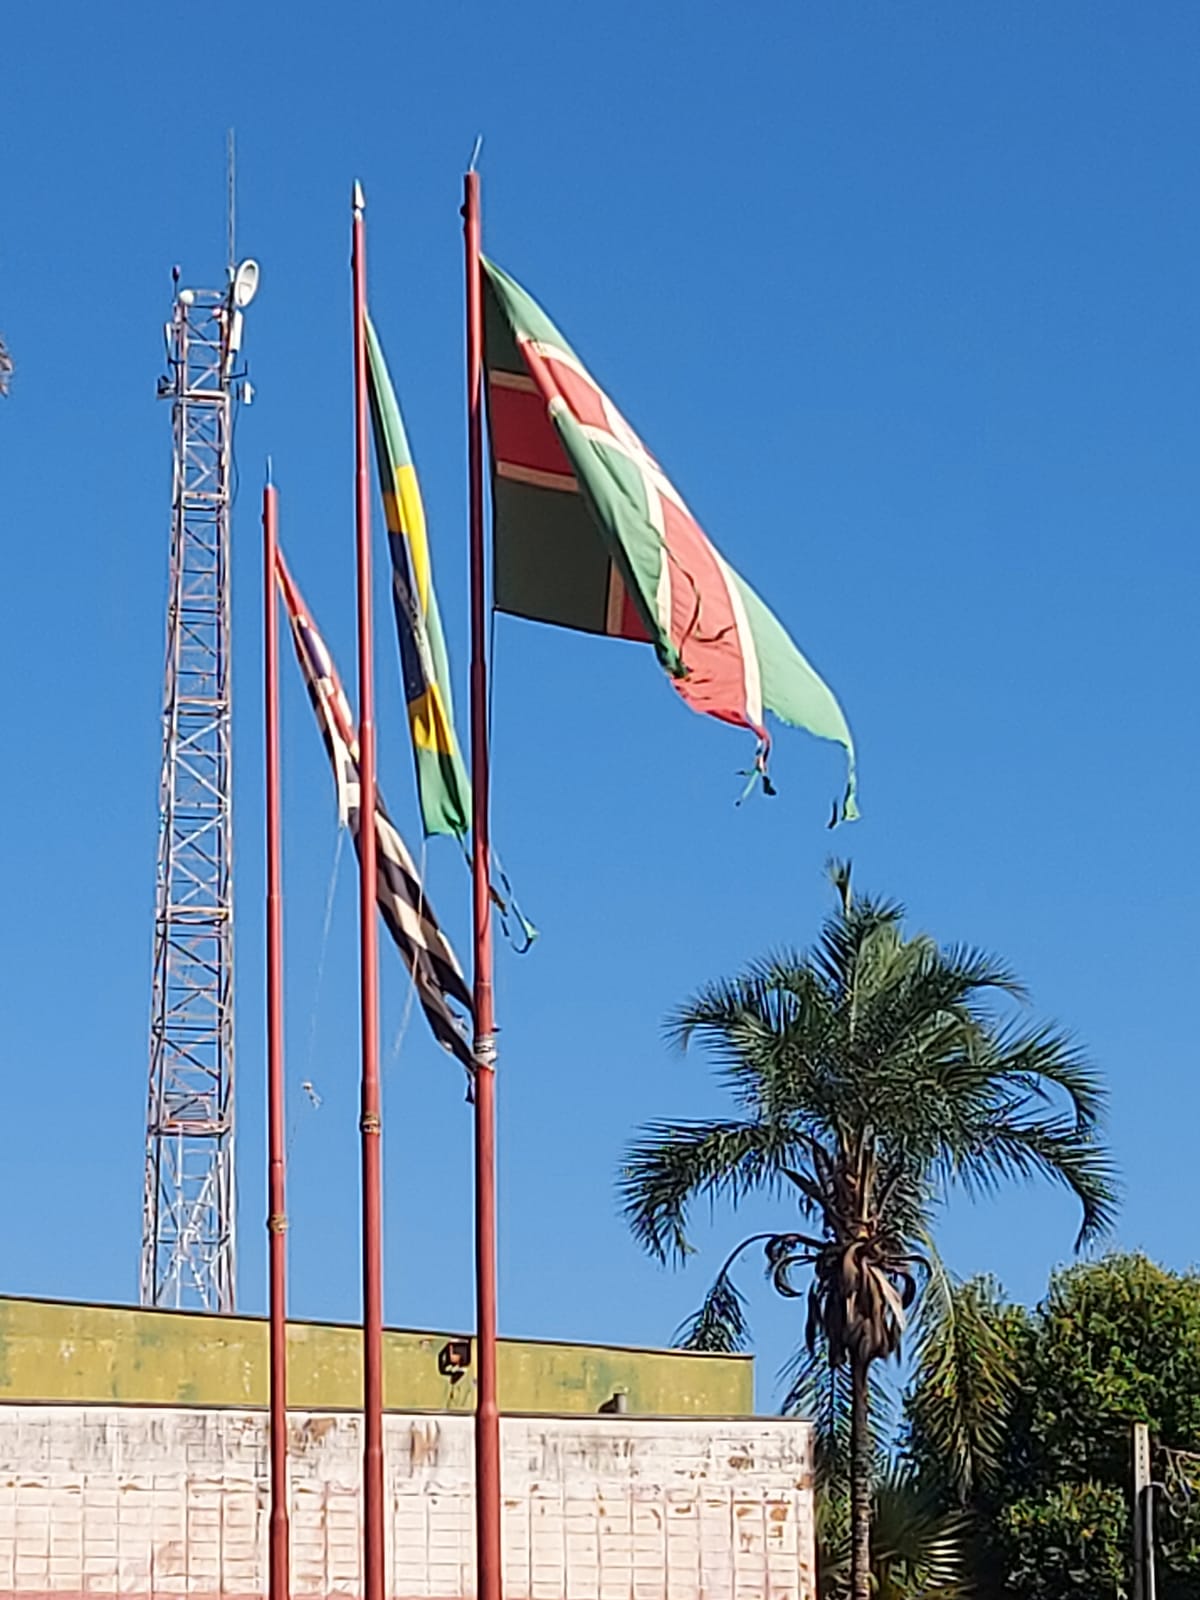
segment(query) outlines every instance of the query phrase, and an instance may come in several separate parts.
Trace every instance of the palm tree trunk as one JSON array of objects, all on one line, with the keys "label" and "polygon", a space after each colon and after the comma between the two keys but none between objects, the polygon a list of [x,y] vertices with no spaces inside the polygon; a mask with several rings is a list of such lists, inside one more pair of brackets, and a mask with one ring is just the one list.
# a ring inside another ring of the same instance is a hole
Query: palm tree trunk
[{"label": "palm tree trunk", "polygon": [[870,1546],[872,1504],[873,1450],[870,1409],[868,1364],[856,1356],[851,1356],[852,1409],[851,1414],[851,1600],[871,1600]]}]

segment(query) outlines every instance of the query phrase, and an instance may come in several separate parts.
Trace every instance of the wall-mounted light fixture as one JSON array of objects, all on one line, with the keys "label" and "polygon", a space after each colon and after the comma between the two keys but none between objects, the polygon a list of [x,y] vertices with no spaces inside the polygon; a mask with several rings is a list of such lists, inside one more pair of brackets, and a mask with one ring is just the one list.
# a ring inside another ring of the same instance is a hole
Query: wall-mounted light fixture
[{"label": "wall-mounted light fixture", "polygon": [[444,1344],[438,1352],[437,1363],[439,1373],[454,1383],[458,1382],[471,1365],[472,1352],[471,1341],[467,1339],[451,1339]]}]

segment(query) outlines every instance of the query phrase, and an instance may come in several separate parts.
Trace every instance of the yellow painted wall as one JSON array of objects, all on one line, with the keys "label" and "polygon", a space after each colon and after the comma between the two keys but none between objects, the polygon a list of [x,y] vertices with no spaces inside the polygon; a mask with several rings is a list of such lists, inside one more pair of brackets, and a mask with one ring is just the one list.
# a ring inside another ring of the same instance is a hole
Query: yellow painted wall
[{"label": "yellow painted wall", "polygon": [[[262,1320],[0,1298],[0,1401],[122,1402],[216,1406],[259,1406],[267,1403],[267,1327]],[[645,1416],[748,1416],[753,1412],[753,1370],[750,1358],[596,1346],[500,1341],[499,1396],[502,1410],[537,1414],[596,1413],[618,1387],[627,1390],[629,1412]],[[361,1405],[360,1334],[354,1327],[294,1322],[289,1329],[289,1405],[301,1410],[356,1409]],[[393,1330],[385,1335],[385,1404],[393,1409],[470,1410],[475,1383],[470,1370],[455,1384],[438,1372],[438,1354],[450,1335]]]}]

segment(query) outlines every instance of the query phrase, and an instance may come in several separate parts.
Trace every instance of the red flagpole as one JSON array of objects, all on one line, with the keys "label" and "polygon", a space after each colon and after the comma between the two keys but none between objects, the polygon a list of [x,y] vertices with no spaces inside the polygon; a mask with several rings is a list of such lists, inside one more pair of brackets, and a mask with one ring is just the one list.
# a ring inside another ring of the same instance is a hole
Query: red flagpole
[{"label": "red flagpole", "polygon": [[269,1600],[289,1600],[289,1554],[287,1378],[285,1135],[283,1056],[283,993],[278,660],[278,619],[276,587],[278,536],[278,493],[269,481],[263,495],[266,823],[267,878],[268,1184],[269,1280],[269,1449],[270,1455]]},{"label": "red flagpole", "polygon": [[375,825],[376,765],[373,693],[373,651],[368,432],[364,194],[357,182],[353,194],[353,302],[355,370],[355,482],[358,606],[358,693],[359,697],[361,1026],[362,1060],[361,1090],[364,1428],[363,1493],[364,1517],[364,1600],[385,1600],[385,1565],[382,1352],[382,1179]]},{"label": "red flagpole", "polygon": [[482,324],[479,175],[471,170],[465,177],[464,229],[466,262],[467,386],[469,437],[471,629],[471,701],[475,1054],[475,1231],[477,1323],[477,1398],[475,1418],[477,1586],[478,1600],[501,1600],[501,1509],[499,1412],[497,1395],[496,1328],[495,1030],[493,1000],[490,876],[489,756],[488,741],[482,411]]}]

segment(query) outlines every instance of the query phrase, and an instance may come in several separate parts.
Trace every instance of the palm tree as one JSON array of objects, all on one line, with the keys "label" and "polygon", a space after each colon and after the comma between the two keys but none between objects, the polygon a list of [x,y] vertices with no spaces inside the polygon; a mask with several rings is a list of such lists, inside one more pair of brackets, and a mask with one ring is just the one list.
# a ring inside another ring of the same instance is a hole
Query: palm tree
[{"label": "palm tree", "polygon": [[620,1181],[624,1213],[635,1239],[655,1258],[680,1265],[692,1249],[687,1236],[689,1208],[699,1198],[737,1203],[753,1191],[793,1194],[801,1226],[745,1241],[725,1264],[687,1332],[687,1342],[713,1348],[741,1348],[747,1337],[742,1298],[729,1273],[744,1246],[761,1241],[773,1286],[783,1295],[800,1296],[794,1274],[808,1270],[806,1346],[849,1375],[852,1600],[869,1600],[873,1450],[870,1386],[873,1365],[899,1353],[908,1313],[930,1268],[928,1242],[936,1203],[953,1186],[980,1193],[1011,1179],[1045,1178],[1068,1188],[1083,1206],[1077,1247],[1099,1235],[1110,1223],[1115,1204],[1112,1165],[1098,1134],[1104,1095],[1096,1075],[1070,1040],[1052,1027],[1021,1025],[1005,1015],[1004,1002],[1025,995],[1013,972],[994,958],[966,946],[941,948],[928,936],[905,937],[901,905],[851,893],[849,867],[834,864],[839,901],[812,950],[758,963],[740,976],[702,988],[668,1023],[668,1036],[683,1049],[696,1038],[707,1046],[737,1105],[729,1120],[651,1123],[627,1152]]}]

